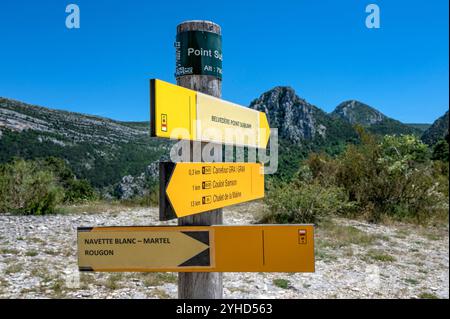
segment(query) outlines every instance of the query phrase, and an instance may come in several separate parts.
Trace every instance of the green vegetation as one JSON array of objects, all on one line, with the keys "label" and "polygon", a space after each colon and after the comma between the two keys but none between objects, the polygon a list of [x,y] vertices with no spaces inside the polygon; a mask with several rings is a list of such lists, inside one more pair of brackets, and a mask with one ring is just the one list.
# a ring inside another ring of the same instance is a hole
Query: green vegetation
[{"label": "green vegetation", "polygon": [[132,143],[124,143],[118,142],[113,145],[107,144],[96,144],[89,142],[74,143],[70,139],[65,146],[55,143],[51,140],[59,140],[63,138],[61,134],[28,130],[17,132],[2,129],[2,137],[0,141],[0,163],[6,163],[17,157],[27,160],[33,160],[39,158],[53,157],[63,159],[78,178],[87,180],[90,184],[96,188],[108,187],[117,183],[126,175],[137,175],[143,172],[149,164],[158,159],[167,152],[164,147],[167,142],[155,141],[147,136],[139,137]]},{"label": "green vegetation", "polygon": [[65,285],[65,283],[63,279],[58,277],[52,282],[51,287],[51,288],[53,292],[51,293],[52,297],[57,298],[61,298],[64,291]]},{"label": "green vegetation", "polygon": [[111,200],[102,199],[73,204],[69,204],[59,205],[55,210],[56,213],[65,214],[87,213],[92,214],[104,212],[108,212],[116,215],[121,212],[129,210],[138,207],[147,207],[158,206],[159,200],[159,190],[155,187],[150,187],[149,193],[143,196],[137,196],[130,199],[122,200],[113,199]]},{"label": "green vegetation", "polygon": [[449,112],[447,111],[444,115],[440,117],[423,133],[422,138],[423,141],[430,146],[436,144],[439,140],[444,138],[449,132]]},{"label": "green vegetation", "polygon": [[398,134],[407,134],[414,135],[420,137],[422,133],[421,129],[408,125],[406,125],[396,120],[390,119],[386,119],[379,123],[366,127],[367,131],[373,134],[381,135]]},{"label": "green vegetation", "polygon": [[64,196],[63,203],[76,203],[94,200],[98,197],[95,191],[88,181],[83,179],[77,179],[75,175],[72,171],[63,160],[53,157],[49,157],[42,160],[38,160],[38,164],[42,167],[47,169],[53,172],[57,176],[59,184],[63,187],[64,191]]},{"label": "green vegetation", "polygon": [[263,223],[318,223],[326,214],[337,214],[343,209],[346,204],[345,195],[341,189],[336,187],[324,187],[317,183],[307,183],[297,182],[287,183],[283,182],[269,186],[269,190],[265,198],[268,209],[262,219]]},{"label": "green vegetation", "polygon": [[372,249],[368,251],[366,256],[370,259],[373,260],[383,262],[392,262],[396,261],[396,258],[384,252],[379,250]]},{"label": "green vegetation", "polygon": [[274,279],[273,282],[274,285],[278,287],[283,289],[287,289],[289,288],[290,282],[288,280],[284,279]]},{"label": "green vegetation", "polygon": [[122,200],[120,200],[120,204],[123,206],[128,207],[145,207],[158,206],[159,204],[159,185],[155,184],[153,184],[149,182],[149,186],[148,193],[142,196],[136,196],[130,199]]},{"label": "green vegetation", "polygon": [[15,264],[10,265],[4,270],[5,274],[11,274],[21,272],[23,269],[24,268],[23,265],[18,263],[13,263]]},{"label": "green vegetation", "polygon": [[165,290],[160,289],[156,288],[158,289],[154,289],[151,293],[151,295],[160,299],[169,299],[170,297],[171,296],[164,291]]},{"label": "green vegetation", "polygon": [[26,161],[22,159],[15,159],[9,163],[0,165],[0,213],[10,212],[11,213],[29,215],[41,215],[54,213],[57,206],[62,203],[75,203],[96,199],[96,193],[89,183],[85,180],[78,180],[72,172],[61,159],[51,157],[32,161]]},{"label": "green vegetation", "polygon": [[369,246],[375,243],[380,240],[387,240],[380,236],[366,233],[353,226],[346,226],[335,223],[329,220],[327,220],[320,224],[321,235],[321,239],[318,243],[320,247],[328,247],[334,249],[351,245],[352,244],[363,246]]},{"label": "green vegetation", "polygon": [[442,139],[438,140],[436,144],[432,147],[432,159],[435,160],[439,160],[443,162],[449,163],[449,135],[448,133],[444,139]]},{"label": "green vegetation", "polygon": [[379,222],[386,219],[405,220],[422,223],[435,219],[448,220],[448,196],[449,182],[448,163],[432,157],[429,148],[414,135],[386,136],[380,138],[370,134],[360,127],[357,127],[361,142],[357,144],[349,144],[341,154],[333,157],[324,153],[311,153],[307,159],[303,160],[297,172],[290,182],[269,182],[265,199],[268,209],[261,222],[294,223],[318,223],[326,215],[338,215],[352,217],[361,217],[373,222]]},{"label": "green vegetation", "polygon": [[37,216],[54,212],[56,205],[62,201],[64,197],[64,193],[63,189],[58,183],[56,176],[49,170],[41,168],[35,163],[22,160],[16,160],[11,163],[0,166],[0,212],[8,212],[27,215],[33,214]]},{"label": "green vegetation", "polygon": [[19,251],[15,249],[5,248],[0,248],[0,253],[1,255],[6,254],[12,254],[14,255],[19,253]]},{"label": "green vegetation", "polygon": [[160,286],[166,283],[176,283],[177,281],[177,277],[175,274],[171,273],[145,273],[143,276],[143,281],[145,286],[148,287]]},{"label": "green vegetation", "polygon": [[113,274],[109,274],[105,284],[108,289],[113,290],[119,289],[121,286],[121,281],[123,278],[123,274],[121,273],[111,273]]},{"label": "green vegetation", "polygon": [[[328,114],[296,96],[291,88],[276,88],[251,103],[267,113],[271,127],[279,127],[279,164],[277,174],[267,176],[266,197],[267,210],[262,217],[262,222],[279,223],[320,223],[327,216],[336,215],[363,218],[375,222],[390,220],[409,220],[421,223],[431,220],[448,219],[449,164],[448,112],[429,128],[423,138],[431,147],[424,145],[416,136],[425,127],[420,125],[407,125],[388,118],[376,110],[358,101],[347,101],[341,105],[345,112],[338,107],[332,114]],[[148,138],[149,122],[120,122],[98,117],[48,109],[0,98],[0,107],[12,111],[4,118],[13,119],[19,114],[35,119],[28,130],[16,130],[12,125],[1,129],[0,150],[0,213],[32,214],[36,215],[85,211],[96,212],[106,209],[115,213],[124,207],[157,206],[159,197],[155,176],[157,168],[151,164],[168,155],[171,142]],[[412,135],[390,136],[385,133],[394,134],[406,133]],[[293,108],[286,108],[283,103],[292,104]],[[364,125],[366,131],[352,124]],[[118,202],[115,198],[130,198]],[[286,124],[286,118],[295,119]],[[102,197],[99,193],[113,195]],[[133,177],[124,181],[123,176]],[[308,113],[308,120],[303,118]]]},{"label": "green vegetation", "polygon": [[359,101],[353,100],[343,102],[339,105],[336,108],[330,115],[342,119],[353,125],[361,125],[369,132],[376,135],[397,134],[410,134],[420,136],[425,129],[423,124],[405,124],[388,117],[372,107]]},{"label": "green vegetation", "polygon": [[419,283],[419,281],[413,278],[405,278],[404,281],[409,284],[414,285],[418,285]]},{"label": "green vegetation", "polygon": [[34,250],[29,250],[31,251],[28,251],[24,254],[29,257],[33,257],[38,255],[38,252]]},{"label": "green vegetation", "polygon": [[418,131],[424,132],[428,129],[430,128],[431,124],[423,123],[407,123],[406,125],[414,128],[420,130]]},{"label": "green vegetation", "polygon": [[419,295],[420,300],[421,299],[439,299],[439,297],[432,293],[426,292],[424,292]]}]

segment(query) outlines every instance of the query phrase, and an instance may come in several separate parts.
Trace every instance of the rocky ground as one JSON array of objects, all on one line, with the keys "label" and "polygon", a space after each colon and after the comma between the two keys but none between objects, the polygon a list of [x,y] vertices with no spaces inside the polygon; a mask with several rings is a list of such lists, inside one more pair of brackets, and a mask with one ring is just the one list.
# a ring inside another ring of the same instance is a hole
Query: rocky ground
[{"label": "rocky ground", "polygon": [[[448,226],[426,228],[408,224],[374,225],[359,221],[344,219],[334,219],[316,229],[316,273],[224,273],[224,298],[449,298],[449,249]],[[0,298],[177,298],[177,278],[175,273],[78,273],[76,253],[76,226],[137,225],[159,225],[157,208],[141,209],[118,208],[102,213],[72,212],[63,215],[47,216],[22,216],[0,215]],[[248,224],[254,222],[254,212],[261,212],[262,206],[256,203],[232,207],[224,211],[226,224]]]}]

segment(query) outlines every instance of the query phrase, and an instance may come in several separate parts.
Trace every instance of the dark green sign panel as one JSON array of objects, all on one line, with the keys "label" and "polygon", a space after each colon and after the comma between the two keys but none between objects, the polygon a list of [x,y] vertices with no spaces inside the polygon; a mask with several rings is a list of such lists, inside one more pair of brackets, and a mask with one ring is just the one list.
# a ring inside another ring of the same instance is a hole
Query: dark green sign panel
[{"label": "dark green sign panel", "polygon": [[175,76],[178,77],[185,75],[210,75],[222,79],[222,44],[221,36],[215,33],[202,31],[186,31],[181,33],[177,34],[175,45],[176,49],[176,72]]}]

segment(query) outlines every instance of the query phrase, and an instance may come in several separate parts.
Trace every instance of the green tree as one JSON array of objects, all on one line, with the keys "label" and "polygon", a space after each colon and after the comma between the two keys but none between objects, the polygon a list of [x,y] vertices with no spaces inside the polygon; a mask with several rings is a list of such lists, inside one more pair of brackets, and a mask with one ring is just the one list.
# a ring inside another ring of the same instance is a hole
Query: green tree
[{"label": "green tree", "polygon": [[447,134],[445,138],[440,140],[433,146],[432,153],[432,159],[434,160],[438,160],[449,163],[449,134]]},{"label": "green tree", "polygon": [[59,184],[63,187],[65,191],[65,195],[63,201],[66,203],[73,203],[96,199],[97,195],[94,189],[89,182],[85,179],[78,179],[70,168],[63,159],[54,157],[47,157],[47,158],[38,160],[37,163],[42,167],[54,173],[58,180]]},{"label": "green tree", "polygon": [[266,196],[266,202],[269,208],[268,220],[280,222],[311,222],[319,220],[324,211],[351,216],[363,216],[369,221],[378,222],[387,217],[397,219],[414,219],[420,222],[429,220],[430,217],[448,215],[448,164],[440,161],[432,161],[428,147],[414,135],[386,136],[380,138],[367,133],[362,127],[356,127],[360,138],[360,144],[349,144],[343,153],[335,157],[320,153],[312,153],[301,165],[291,182],[269,187]]},{"label": "green tree", "polygon": [[65,195],[63,189],[59,184],[56,177],[51,171],[41,169],[36,163],[22,160],[23,159],[17,159],[9,163],[0,166],[0,212],[5,212],[29,215],[40,215],[53,213],[56,205],[60,203]]}]

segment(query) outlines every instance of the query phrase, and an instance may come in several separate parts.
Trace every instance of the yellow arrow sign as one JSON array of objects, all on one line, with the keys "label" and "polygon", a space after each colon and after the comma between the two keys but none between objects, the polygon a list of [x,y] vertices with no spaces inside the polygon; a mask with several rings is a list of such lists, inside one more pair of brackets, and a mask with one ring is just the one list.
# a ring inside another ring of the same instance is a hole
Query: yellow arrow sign
[{"label": "yellow arrow sign", "polygon": [[264,182],[263,165],[259,163],[182,163],[160,162],[160,220],[167,220],[191,215],[236,204],[264,197]]},{"label": "yellow arrow sign", "polygon": [[266,148],[270,134],[270,129],[265,112],[261,112],[188,89],[159,80],[154,79],[150,81],[151,100],[151,136],[173,139],[181,139],[251,147]]},{"label": "yellow arrow sign", "polygon": [[186,267],[202,268],[211,266],[210,249],[210,232],[206,230],[196,230],[181,228],[151,227],[104,227],[96,228],[78,228],[78,253],[80,269],[85,270],[95,269],[100,271],[109,269],[115,265],[120,265],[120,268],[140,270],[144,271],[152,269]]},{"label": "yellow arrow sign", "polygon": [[119,227],[78,228],[78,263],[81,271],[139,271],[210,272],[314,272],[314,227],[310,225],[270,225],[228,226],[219,225],[215,226]]}]

